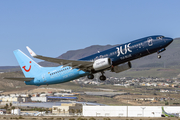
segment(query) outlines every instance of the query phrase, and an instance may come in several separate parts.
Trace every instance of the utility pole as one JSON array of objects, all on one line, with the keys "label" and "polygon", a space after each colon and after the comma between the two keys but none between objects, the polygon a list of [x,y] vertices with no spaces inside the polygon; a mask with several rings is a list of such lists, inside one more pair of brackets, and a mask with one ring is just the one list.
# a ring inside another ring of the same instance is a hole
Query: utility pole
[{"label": "utility pole", "polygon": [[144,118],[144,109],[147,107],[141,107],[142,109],[142,114]]},{"label": "utility pole", "polygon": [[128,104],[127,107],[127,116],[125,117],[128,117]]}]

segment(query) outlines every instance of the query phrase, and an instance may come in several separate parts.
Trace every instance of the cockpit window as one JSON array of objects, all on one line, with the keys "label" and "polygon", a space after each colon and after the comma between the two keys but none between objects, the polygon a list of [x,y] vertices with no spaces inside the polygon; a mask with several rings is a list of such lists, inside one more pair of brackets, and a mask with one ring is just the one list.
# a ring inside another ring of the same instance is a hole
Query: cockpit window
[{"label": "cockpit window", "polygon": [[157,39],[161,39],[165,37],[164,36],[161,36],[157,37]]}]

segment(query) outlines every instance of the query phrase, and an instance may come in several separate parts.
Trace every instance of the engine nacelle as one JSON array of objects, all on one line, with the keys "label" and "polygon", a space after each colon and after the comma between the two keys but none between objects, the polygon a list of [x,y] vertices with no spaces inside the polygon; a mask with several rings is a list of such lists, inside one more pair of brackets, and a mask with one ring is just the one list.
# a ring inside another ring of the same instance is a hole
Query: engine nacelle
[{"label": "engine nacelle", "polygon": [[95,71],[102,70],[108,68],[112,65],[111,59],[109,58],[100,58],[102,59],[98,59],[94,62],[93,67],[93,68]]},{"label": "engine nacelle", "polygon": [[111,70],[113,72],[114,72],[118,73],[129,69],[133,66],[131,66],[131,62],[129,62],[118,66],[114,66]]}]

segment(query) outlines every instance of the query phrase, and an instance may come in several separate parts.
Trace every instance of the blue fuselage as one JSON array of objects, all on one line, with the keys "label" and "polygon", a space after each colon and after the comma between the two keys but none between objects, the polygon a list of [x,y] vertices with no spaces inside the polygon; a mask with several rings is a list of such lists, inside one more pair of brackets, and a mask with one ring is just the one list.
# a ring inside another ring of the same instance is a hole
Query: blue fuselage
[{"label": "blue fuselage", "polygon": [[[162,37],[159,35],[155,36],[151,36],[136,40],[129,42],[125,44],[120,45],[104,51],[91,55],[81,59],[78,60],[83,61],[94,61],[101,58],[110,58],[113,66],[116,66],[120,64],[125,63],[138,58],[160,51],[166,48],[173,40],[172,38],[166,37]],[[90,72],[85,72],[81,70],[77,69],[73,69],[70,67],[64,67],[60,66],[58,67],[52,67],[44,69],[43,67],[42,71],[38,74],[41,76],[36,76],[34,80],[28,82],[24,82],[28,85],[44,85],[61,83],[70,81],[87,75]]]}]

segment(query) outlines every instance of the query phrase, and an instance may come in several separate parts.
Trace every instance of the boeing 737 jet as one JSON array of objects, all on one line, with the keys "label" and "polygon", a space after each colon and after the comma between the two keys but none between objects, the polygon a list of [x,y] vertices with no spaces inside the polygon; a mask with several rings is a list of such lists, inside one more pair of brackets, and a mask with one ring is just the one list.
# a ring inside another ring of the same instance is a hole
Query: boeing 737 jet
[{"label": "boeing 737 jet", "polygon": [[15,80],[24,81],[26,85],[38,85],[36,86],[55,84],[67,82],[82,77],[87,76],[88,79],[93,79],[94,77],[93,73],[94,74],[99,72],[102,74],[99,79],[103,81],[106,80],[105,74],[104,76],[105,71],[109,71],[117,73],[127,70],[131,68],[131,61],[135,59],[155,53],[157,53],[158,54],[158,58],[161,58],[160,53],[167,49],[165,49],[173,40],[172,38],[161,36],[163,35],[157,35],[155,36],[151,36],[132,41],[115,47],[86,57],[78,60],[69,60],[53,58],[38,55],[34,52],[28,47],[27,48],[31,56],[40,59],[51,62],[60,64],[60,66],[58,67],[42,67],[26,55],[20,50],[19,49],[14,51],[14,53],[19,64],[25,76],[25,78],[13,78],[7,77],[4,79],[10,79]]}]

